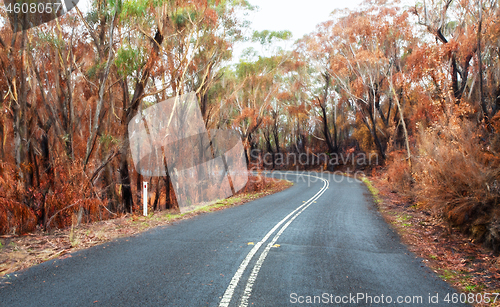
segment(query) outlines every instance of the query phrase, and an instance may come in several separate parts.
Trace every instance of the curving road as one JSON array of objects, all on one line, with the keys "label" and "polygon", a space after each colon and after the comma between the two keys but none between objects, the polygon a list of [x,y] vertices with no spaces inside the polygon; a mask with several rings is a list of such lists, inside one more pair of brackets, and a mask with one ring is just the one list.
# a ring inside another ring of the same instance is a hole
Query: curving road
[{"label": "curving road", "polygon": [[0,306],[284,306],[307,305],[356,306],[459,306],[445,300],[455,292],[432,272],[402,244],[377,211],[365,186],[361,182],[351,178],[324,174],[290,172],[284,173],[274,172],[273,176],[295,182],[294,186],[284,191],[240,206],[202,215],[132,237],[121,239],[72,254],[72,258],[50,261],[34,267],[6,280],[0,281]]}]

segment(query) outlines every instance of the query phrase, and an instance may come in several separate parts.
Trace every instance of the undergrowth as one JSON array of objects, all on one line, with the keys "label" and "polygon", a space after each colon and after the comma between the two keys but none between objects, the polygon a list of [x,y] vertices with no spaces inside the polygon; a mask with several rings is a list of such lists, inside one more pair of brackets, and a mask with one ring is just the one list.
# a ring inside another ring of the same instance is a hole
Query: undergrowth
[{"label": "undergrowth", "polygon": [[[457,227],[475,240],[496,251],[500,251],[500,138],[498,134],[479,130],[477,124],[456,117],[452,117],[420,131],[417,141],[417,151],[412,153],[412,167],[404,158],[405,154],[401,152],[394,152],[389,155],[385,178],[392,191],[404,196],[422,210],[426,210],[446,221],[450,227]],[[494,122],[496,131],[500,131],[500,121],[498,117]]]}]

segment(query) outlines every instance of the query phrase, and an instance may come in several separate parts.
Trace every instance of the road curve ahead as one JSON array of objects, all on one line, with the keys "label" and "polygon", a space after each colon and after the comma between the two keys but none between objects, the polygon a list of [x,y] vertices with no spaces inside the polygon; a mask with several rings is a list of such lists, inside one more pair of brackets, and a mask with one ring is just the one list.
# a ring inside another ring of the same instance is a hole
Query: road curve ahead
[{"label": "road curve ahead", "polygon": [[352,178],[317,173],[275,172],[271,175],[295,182],[294,186],[282,192],[239,206],[185,220],[138,235],[73,253],[71,258],[47,262],[0,281],[0,306],[291,306],[302,305],[361,306],[459,306],[450,302],[454,291],[425,266],[399,242],[398,237],[384,221],[373,204],[366,188],[361,182]]}]

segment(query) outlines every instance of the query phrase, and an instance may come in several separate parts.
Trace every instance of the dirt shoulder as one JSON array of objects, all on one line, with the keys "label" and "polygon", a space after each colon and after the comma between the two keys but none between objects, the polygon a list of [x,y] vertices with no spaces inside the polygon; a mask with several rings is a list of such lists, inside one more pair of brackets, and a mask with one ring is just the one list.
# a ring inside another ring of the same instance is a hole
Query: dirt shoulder
[{"label": "dirt shoulder", "polygon": [[[448,227],[442,220],[425,211],[418,208],[408,200],[394,192],[380,179],[373,177],[368,177],[369,181],[364,180],[370,190],[379,209],[385,219],[399,234],[402,240],[414,254],[422,258],[429,268],[446,281],[460,293],[472,293],[477,294],[473,300],[475,306],[500,306],[500,294],[497,298],[496,302],[492,302],[495,297],[492,293],[500,293],[500,258],[493,253],[467,237],[456,229]],[[487,293],[489,293],[490,303],[475,303]]]},{"label": "dirt shoulder", "polygon": [[182,214],[178,211],[162,211],[154,212],[147,216],[135,215],[128,215],[115,219],[107,220],[89,224],[84,224],[66,229],[60,229],[47,233],[40,231],[20,236],[8,235],[0,236],[0,277],[7,278],[13,273],[55,258],[63,259],[71,256],[72,252],[98,245],[117,238],[131,236],[159,226],[164,226],[176,221],[191,218],[202,213],[216,211],[235,206],[284,190],[293,185],[290,181],[282,180],[270,180],[263,190],[256,192],[239,193],[227,199],[221,200],[211,205],[200,208],[192,212]]}]

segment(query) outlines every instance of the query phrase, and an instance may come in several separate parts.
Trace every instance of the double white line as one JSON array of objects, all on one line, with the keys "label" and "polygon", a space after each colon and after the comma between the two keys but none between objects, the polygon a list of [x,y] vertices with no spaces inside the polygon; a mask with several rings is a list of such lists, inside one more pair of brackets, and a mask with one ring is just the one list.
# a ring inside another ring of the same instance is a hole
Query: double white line
[{"label": "double white line", "polygon": [[283,223],[285,223],[268,244],[261,254],[254,266],[248,280],[239,306],[248,306],[248,300],[251,294],[254,283],[268,253],[280,236],[293,221],[296,218],[326,191],[329,186],[329,181],[319,177],[310,175],[296,174],[300,176],[306,176],[319,179],[323,181],[323,187],[312,197],[285,217],[272,228],[263,238],[263,239],[256,244],[254,246],[242,262],[229,284],[225,292],[219,305],[219,307],[228,307],[233,296],[234,291],[249,263],[259,249]]}]

